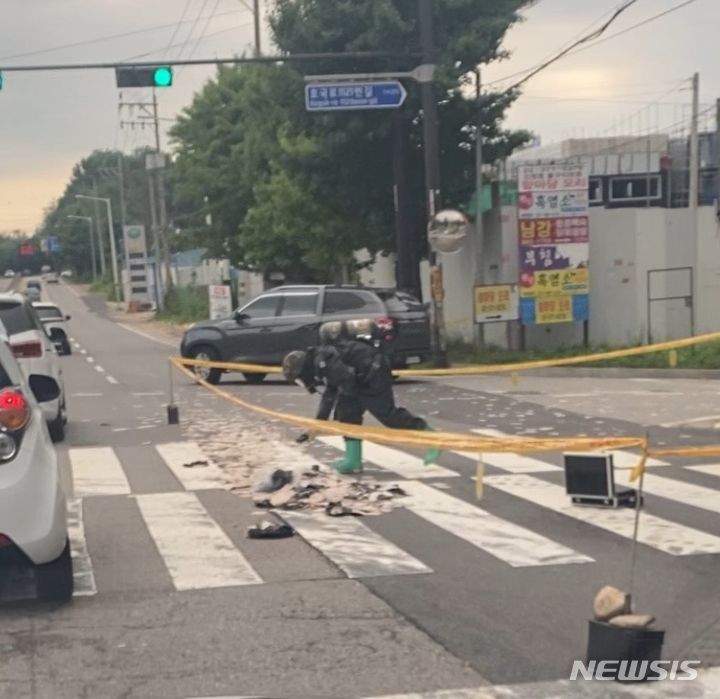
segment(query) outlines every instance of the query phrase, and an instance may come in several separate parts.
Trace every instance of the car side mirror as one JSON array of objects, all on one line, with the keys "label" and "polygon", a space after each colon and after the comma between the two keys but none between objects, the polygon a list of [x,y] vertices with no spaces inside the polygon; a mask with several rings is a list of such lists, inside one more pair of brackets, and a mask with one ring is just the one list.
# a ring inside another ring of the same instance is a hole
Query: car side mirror
[{"label": "car side mirror", "polygon": [[250,317],[246,314],[240,311],[236,311],[234,314],[235,321],[239,324],[241,325]]},{"label": "car side mirror", "polygon": [[60,397],[60,388],[58,383],[51,377],[43,375],[31,375],[29,378],[29,386],[38,403],[52,402]]},{"label": "car side mirror", "polygon": [[70,315],[66,315],[65,318],[66,321],[70,321],[71,320],[71,316]]}]

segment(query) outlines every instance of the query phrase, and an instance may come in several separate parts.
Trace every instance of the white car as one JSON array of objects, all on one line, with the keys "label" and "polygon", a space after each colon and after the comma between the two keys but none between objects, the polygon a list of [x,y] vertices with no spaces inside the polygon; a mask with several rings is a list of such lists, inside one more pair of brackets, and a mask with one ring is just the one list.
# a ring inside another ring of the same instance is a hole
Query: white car
[{"label": "white car", "polygon": [[5,338],[0,338],[0,579],[5,577],[4,568],[33,566],[38,598],[51,601],[68,601],[73,593],[73,571],[67,527],[66,500],[62,489],[56,454],[48,434],[41,406],[48,402],[58,402],[60,388],[55,380],[43,375],[31,375],[26,379]]},{"label": "white car", "polygon": [[6,278],[13,278],[15,277],[15,273],[13,270],[9,269],[5,271],[4,276]]},{"label": "white car", "polygon": [[59,307],[54,304],[47,302],[33,302],[32,305],[60,355],[72,355],[72,350],[68,336],[68,332],[66,322],[70,320],[70,316],[63,314]]},{"label": "white car", "polygon": [[55,284],[59,283],[59,276],[57,272],[49,272],[43,275],[43,281],[48,284],[55,283]]},{"label": "white car", "polygon": [[42,409],[46,419],[51,438],[56,442],[63,441],[65,436],[66,414],[66,404],[60,362],[55,347],[33,307],[21,294],[13,293],[0,294],[0,319],[7,331],[11,348],[26,376],[40,375],[50,377],[60,386],[60,394],[56,399],[42,402]]}]

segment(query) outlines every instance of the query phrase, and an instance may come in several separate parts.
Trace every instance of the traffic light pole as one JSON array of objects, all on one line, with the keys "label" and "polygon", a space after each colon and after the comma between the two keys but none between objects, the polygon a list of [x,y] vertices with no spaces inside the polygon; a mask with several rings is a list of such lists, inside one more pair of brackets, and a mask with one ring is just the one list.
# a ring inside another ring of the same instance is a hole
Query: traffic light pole
[{"label": "traffic light pole", "polygon": [[[431,79],[420,82],[422,103],[425,171],[425,184],[428,228],[438,209],[440,200],[439,126],[434,80]],[[448,366],[444,312],[444,289],[442,265],[436,252],[429,246],[429,259],[431,274],[433,358],[434,365],[438,367]],[[423,66],[435,66],[437,62],[437,52],[435,44],[432,0],[418,0],[418,15]]]}]

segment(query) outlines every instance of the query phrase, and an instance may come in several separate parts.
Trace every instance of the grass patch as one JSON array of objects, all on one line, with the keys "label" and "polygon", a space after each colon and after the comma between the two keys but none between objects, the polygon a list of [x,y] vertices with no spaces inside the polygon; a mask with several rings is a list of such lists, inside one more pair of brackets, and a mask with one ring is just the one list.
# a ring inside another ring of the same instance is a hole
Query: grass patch
[{"label": "grass patch", "polygon": [[209,303],[207,286],[190,286],[188,287],[174,287],[169,290],[166,296],[164,309],[156,314],[156,318],[162,321],[183,324],[209,319]]},{"label": "grass patch", "polygon": [[[512,351],[490,346],[479,350],[469,343],[452,339],[448,344],[448,357],[453,364],[504,364],[571,357],[614,350],[622,348],[597,345],[586,348],[576,346],[547,350]],[[700,369],[720,369],[720,341],[677,350],[677,368]],[[579,364],[572,366],[593,367],[658,368],[670,368],[669,351],[661,351],[648,354],[603,361]]]},{"label": "grass patch", "polygon": [[99,293],[105,295],[107,300],[113,302],[121,300],[117,298],[112,278],[107,276],[103,277],[99,277],[90,287],[90,291],[94,293]]}]

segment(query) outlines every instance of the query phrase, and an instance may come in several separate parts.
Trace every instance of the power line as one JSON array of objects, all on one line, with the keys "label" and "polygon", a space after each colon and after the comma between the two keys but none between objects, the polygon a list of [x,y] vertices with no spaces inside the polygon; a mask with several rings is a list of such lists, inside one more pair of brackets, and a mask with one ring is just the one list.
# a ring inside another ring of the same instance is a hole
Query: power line
[{"label": "power line", "polygon": [[163,57],[166,56],[178,34],[187,14],[189,8],[191,4],[192,0],[186,0],[180,19],[176,25],[172,35],[164,52]]},{"label": "power line", "polygon": [[216,0],[214,7],[207,19],[203,28],[199,35],[197,40],[188,57],[188,58],[192,58],[195,54],[199,45],[205,36],[210,23],[214,18],[216,14],[220,4],[220,0]]},{"label": "power line", "polygon": [[[146,33],[150,33],[176,26],[175,22],[152,26],[142,29],[133,30],[126,32],[89,39],[27,52],[0,57],[0,61],[5,61],[45,54],[61,50],[83,46]],[[228,15],[241,14],[242,10],[233,10],[218,14],[217,17],[228,16]],[[186,24],[194,20],[185,20],[181,23]]]},{"label": "power line", "polygon": [[579,44],[587,43],[588,39],[577,42],[550,61],[543,64],[535,68],[527,69],[510,74],[498,79],[486,83],[486,87],[501,83],[520,75],[529,74],[521,81],[507,90],[508,91],[514,89],[520,84],[525,82],[549,65],[560,58],[587,50],[650,23],[667,15],[677,11],[697,1],[698,0],[686,0],[680,4],[655,15],[649,17],[631,26],[605,37],[601,38],[585,46]]},{"label": "power line", "polygon": [[192,25],[183,45],[183,46],[177,54],[178,58],[181,58],[186,48],[192,40],[195,31],[208,4],[209,0],[202,0],[202,4]]}]

